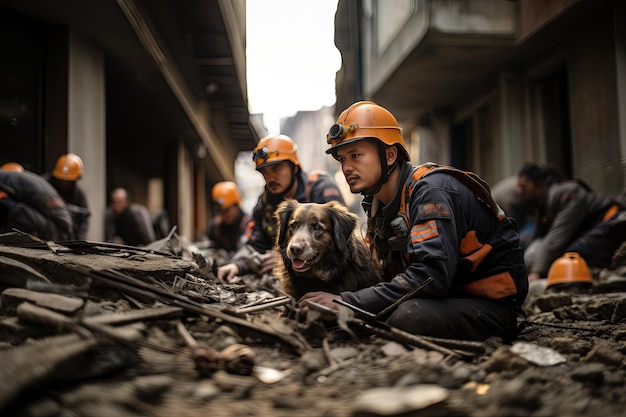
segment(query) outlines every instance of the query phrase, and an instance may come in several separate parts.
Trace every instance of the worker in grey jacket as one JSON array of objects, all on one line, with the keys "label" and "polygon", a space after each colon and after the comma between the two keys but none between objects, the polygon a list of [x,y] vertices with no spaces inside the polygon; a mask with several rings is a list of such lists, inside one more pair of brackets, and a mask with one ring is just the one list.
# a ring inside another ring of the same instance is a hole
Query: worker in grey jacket
[{"label": "worker in grey jacket", "polygon": [[608,267],[615,252],[626,238],[626,210],[616,199],[591,191],[589,187],[577,180],[570,180],[550,184],[546,184],[531,180],[521,172],[518,178],[519,190],[524,199],[537,204],[537,233],[534,239],[543,239],[540,249],[536,251],[536,258],[529,267],[530,271],[529,277],[530,281],[546,277],[552,263],[566,252],[578,252],[590,267]]}]

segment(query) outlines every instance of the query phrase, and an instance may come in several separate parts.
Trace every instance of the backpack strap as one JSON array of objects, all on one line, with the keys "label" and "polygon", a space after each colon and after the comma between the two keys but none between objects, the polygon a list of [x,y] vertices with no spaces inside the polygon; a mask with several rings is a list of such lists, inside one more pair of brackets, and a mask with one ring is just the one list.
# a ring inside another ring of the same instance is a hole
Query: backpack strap
[{"label": "backpack strap", "polygon": [[439,165],[430,161],[421,165],[413,167],[411,174],[408,177],[404,185],[404,189],[401,196],[400,210],[400,214],[409,225],[408,201],[414,189],[421,178],[436,172],[444,172],[454,176],[472,190],[482,204],[491,211],[493,215],[501,221],[505,218],[505,214],[492,197],[489,185],[484,180],[474,173],[470,171],[463,171],[454,167],[445,165]]}]

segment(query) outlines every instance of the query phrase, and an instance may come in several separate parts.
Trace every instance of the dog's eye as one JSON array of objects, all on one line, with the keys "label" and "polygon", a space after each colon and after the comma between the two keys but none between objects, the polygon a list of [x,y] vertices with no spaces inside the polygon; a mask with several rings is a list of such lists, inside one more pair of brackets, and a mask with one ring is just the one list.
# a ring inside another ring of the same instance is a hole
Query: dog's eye
[{"label": "dog's eye", "polygon": [[295,221],[293,221],[288,225],[289,229],[293,231],[294,230],[298,227],[298,223]]},{"label": "dog's eye", "polygon": [[321,223],[316,223],[312,225],[312,230],[317,231],[323,231],[324,229]]}]

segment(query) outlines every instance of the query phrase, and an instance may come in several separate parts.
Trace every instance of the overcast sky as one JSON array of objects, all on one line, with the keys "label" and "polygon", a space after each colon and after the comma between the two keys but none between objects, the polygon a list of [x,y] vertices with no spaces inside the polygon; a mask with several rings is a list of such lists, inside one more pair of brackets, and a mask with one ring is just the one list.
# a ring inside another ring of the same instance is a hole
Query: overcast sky
[{"label": "overcast sky", "polygon": [[341,56],[334,44],[334,16],[338,0],[251,0],[246,2],[247,12],[247,74],[249,109],[252,114],[264,113],[264,122],[270,133],[278,133],[280,118],[294,115],[297,110],[317,110],[323,106],[332,106],[335,102],[335,76],[341,65]]}]

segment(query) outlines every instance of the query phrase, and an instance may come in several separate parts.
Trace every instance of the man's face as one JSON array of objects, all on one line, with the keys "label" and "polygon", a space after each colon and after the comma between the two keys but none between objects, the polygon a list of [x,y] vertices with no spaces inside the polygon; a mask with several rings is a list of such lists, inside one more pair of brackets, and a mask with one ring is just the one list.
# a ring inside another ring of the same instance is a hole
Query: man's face
[{"label": "man's face", "polygon": [[358,193],[372,188],[380,178],[381,174],[380,158],[378,154],[378,147],[374,144],[365,140],[361,140],[338,147],[337,151],[337,158],[341,165],[342,171],[344,175],[352,193]]},{"label": "man's face", "polygon": [[239,212],[239,206],[235,204],[220,210],[219,211],[224,223],[229,225],[234,224],[237,219]]},{"label": "man's face", "polygon": [[521,197],[523,201],[530,202],[538,202],[542,198],[543,194],[543,185],[538,184],[534,182],[524,175],[518,176],[517,189],[518,193]]},{"label": "man's face", "polygon": [[261,168],[260,171],[264,178],[269,192],[273,194],[279,194],[285,192],[287,188],[291,183],[292,177],[292,171],[290,163],[286,161],[279,162],[281,163],[266,166]]},{"label": "man's face", "polygon": [[124,192],[117,191],[112,194],[111,199],[111,208],[114,213],[119,214],[123,212],[129,204],[127,196]]}]

